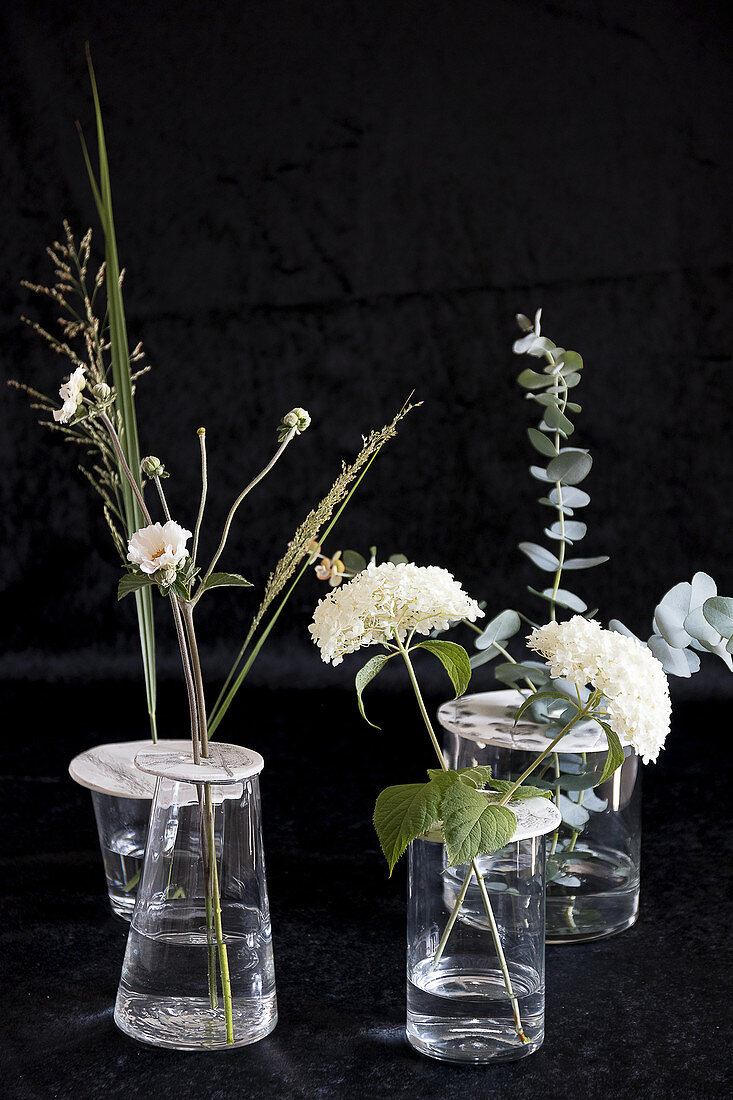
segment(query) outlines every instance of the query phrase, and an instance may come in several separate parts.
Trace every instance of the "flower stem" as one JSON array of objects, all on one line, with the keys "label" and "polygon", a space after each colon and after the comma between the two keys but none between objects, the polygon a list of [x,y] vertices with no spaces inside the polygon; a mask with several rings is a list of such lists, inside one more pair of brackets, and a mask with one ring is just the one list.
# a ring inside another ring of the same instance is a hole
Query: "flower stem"
[{"label": "flower stem", "polygon": [[207,460],[205,436],[206,436],[205,428],[198,428],[198,435],[200,444],[201,456],[201,479],[202,485],[199,509],[195,526],[191,557],[195,565],[198,549],[200,531],[204,513],[207,495],[208,482],[207,473]]},{"label": "flower stem", "polygon": [[152,520],[146,505],[139,486],[129,467],[116,431],[110,419],[105,411],[101,410],[99,414],[99,418],[105,426],[112,442],[120,466],[124,473],[127,480],[131,487],[147,523],[151,524]]},{"label": "flower stem", "polygon": [[[483,878],[476,859],[471,860],[471,870],[466,876],[462,890],[449,917],[448,926],[439,946],[442,954],[465,897],[471,877],[474,874],[481,890],[483,904],[489,923],[492,937],[503,976],[507,994],[511,1003],[517,1035],[523,1044],[529,1042],[524,1032],[519,1011],[518,1001],[514,992],[498,929]],[[443,772],[449,770],[425,706],[421,691],[407,650],[397,635],[395,641],[406,665],[420,711]],[[434,959],[432,965],[436,965],[437,959]]]}]

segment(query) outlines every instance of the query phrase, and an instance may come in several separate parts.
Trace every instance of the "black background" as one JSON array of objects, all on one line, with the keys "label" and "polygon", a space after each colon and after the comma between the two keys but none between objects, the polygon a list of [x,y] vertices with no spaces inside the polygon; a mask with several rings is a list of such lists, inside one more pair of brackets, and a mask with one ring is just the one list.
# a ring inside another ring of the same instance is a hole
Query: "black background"
[{"label": "black background", "polygon": [[[545,333],[586,358],[575,438],[594,455],[585,553],[610,553],[611,562],[578,577],[577,588],[605,621],[617,616],[646,638],[653,606],[670,585],[704,568],[730,593],[732,501],[731,263],[730,20],[725,3],[462,0],[450,4],[393,2],[52,3],[37,1],[4,5],[0,163],[3,203],[0,297],[4,373],[54,393],[64,368],[18,320],[22,312],[40,315],[18,280],[44,281],[51,271],[43,253],[67,216],[79,233],[96,222],[73,120],[92,133],[92,111],[82,45],[91,41],[105,116],[131,341],[143,340],[153,371],[139,386],[142,449],[166,460],[173,514],[191,528],[198,499],[197,426],[207,426],[212,481],[204,550],[213,550],[230,501],[273,450],[275,423],[294,404],[308,407],[314,423],[239,515],[222,566],[263,582],[295,527],[369,429],[388,421],[410,391],[423,401],[371,470],[331,543],[445,565],[494,611],[513,604],[538,612],[521,593],[539,574],[514,549],[520,539],[539,540],[547,517],[526,467],[534,460],[524,430],[534,420],[516,385],[513,314],[545,307]],[[102,739],[144,735],[144,714],[133,607],[114,603],[118,569],[96,501],[75,469],[74,454],[38,428],[20,395],[6,391],[1,416],[4,642],[0,679],[21,684],[7,693],[6,722],[37,753],[9,754],[10,776],[59,776],[69,755]],[[226,734],[276,757],[275,793],[322,809],[362,756],[367,769],[361,819],[338,818],[359,852],[372,843],[367,808],[380,783],[399,781],[421,757],[418,729],[402,758],[401,718],[375,744],[356,720],[348,690],[359,658],[328,670],[307,638],[306,625],[322,587],[307,578],[239,700]],[[258,595],[222,592],[203,605],[200,631],[207,679],[215,686],[235,652]],[[66,788],[40,821],[59,828],[69,874],[93,854],[88,805]],[[185,704],[165,607],[160,605],[161,730],[178,736]],[[695,1009],[675,1025],[698,1087],[717,1087],[695,1056],[707,1035],[700,974]],[[672,683],[675,696],[730,697],[733,679],[715,659],[693,681]],[[725,736],[726,711],[686,712],[689,753]],[[396,905],[389,933],[400,937],[399,892],[384,883],[374,850],[367,849],[372,905]],[[287,812],[278,805],[268,849],[282,865],[308,845],[291,846]],[[397,949],[381,1002],[397,1036],[402,992]],[[663,831],[672,764],[661,764],[650,778],[656,825]],[[441,1095],[417,1058],[399,1080],[417,1096]],[[569,982],[565,992],[580,1013],[598,1014],[600,997]],[[644,943],[659,979],[667,962],[657,925]],[[607,946],[615,968],[641,932],[642,926]],[[348,857],[324,835],[314,849],[343,870]],[[281,923],[301,899],[272,889]],[[119,961],[115,946],[100,968],[111,990]],[[682,982],[661,988],[666,1010],[685,994]],[[578,1046],[550,1047],[561,1051],[560,1074],[578,1059]],[[294,951],[310,924],[279,930]],[[423,672],[434,702],[446,688],[427,667]],[[354,1079],[340,1087],[337,1061],[331,1068],[333,1095],[348,1095]],[[355,969],[362,965],[356,923],[349,931]],[[17,812],[36,814],[32,784]],[[87,908],[101,901],[91,869]],[[516,1095],[533,1080],[515,1067]],[[75,893],[68,886],[65,915],[72,921]],[[631,998],[624,1024],[636,1028]]]}]

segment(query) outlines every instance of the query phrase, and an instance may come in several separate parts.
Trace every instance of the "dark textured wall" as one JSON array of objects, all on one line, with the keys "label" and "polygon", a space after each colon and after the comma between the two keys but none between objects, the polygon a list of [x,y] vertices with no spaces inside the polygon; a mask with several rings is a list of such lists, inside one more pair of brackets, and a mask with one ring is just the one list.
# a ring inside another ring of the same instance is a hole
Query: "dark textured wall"
[{"label": "dark textured wall", "polygon": [[[412,389],[424,401],[370,474],[332,544],[400,550],[420,562],[444,564],[496,609],[516,602],[538,573],[513,549],[520,539],[537,539],[547,518],[528,473],[530,412],[514,382],[520,362],[511,355],[514,312],[544,307],[547,334],[586,357],[576,437],[594,456],[586,553],[611,553],[610,563],[577,579],[589,601],[644,633],[655,601],[673,583],[704,567],[732,592],[731,267],[730,21],[724,3],[464,0],[452,3],[245,2],[105,5],[32,1],[4,6],[1,155],[3,204],[0,297],[4,373],[55,391],[60,365],[17,320],[31,307],[18,279],[47,275],[43,252],[66,215],[79,231],[95,219],[73,123],[78,117],[91,134],[91,107],[82,44],[91,41],[105,111],[130,333],[144,343],[154,371],[139,387],[142,448],[167,460],[174,514],[192,527],[198,494],[197,425],[208,426],[212,481],[206,546],[213,547],[230,500],[271,450],[278,418],[295,403],[310,408],[314,424],[237,520],[224,565],[261,581],[308,508],[368,427],[386,422]],[[116,566],[96,502],[74,470],[74,454],[40,431],[19,395],[6,391],[1,408],[4,641],[0,673],[46,679],[137,674],[133,606],[115,605]],[[271,683],[348,680],[354,669],[326,672],[304,635],[309,609],[322,590],[308,580],[257,675]],[[212,596],[201,626],[209,674],[223,674],[255,597],[224,593]],[[162,607],[162,670],[173,673],[175,657]]]}]

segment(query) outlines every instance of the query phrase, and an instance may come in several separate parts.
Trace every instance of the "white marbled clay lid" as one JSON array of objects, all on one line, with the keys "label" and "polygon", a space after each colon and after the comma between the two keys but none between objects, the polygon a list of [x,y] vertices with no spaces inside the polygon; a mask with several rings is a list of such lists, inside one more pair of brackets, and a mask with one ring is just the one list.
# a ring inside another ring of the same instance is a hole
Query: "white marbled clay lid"
[{"label": "white marbled clay lid", "polygon": [[198,764],[194,762],[190,740],[184,749],[173,749],[164,742],[148,746],[135,756],[135,765],[143,773],[181,783],[213,783],[219,785],[239,783],[259,774],[264,766],[264,758],[255,751],[241,746],[216,742],[209,743],[209,756]]},{"label": "white marbled clay lid", "polygon": [[[438,711],[438,721],[449,732],[475,742],[526,751],[541,751],[548,746],[548,738],[542,725],[523,718],[514,726],[514,716],[524,697],[517,691],[508,689],[498,691],[472,694],[442,704]],[[605,734],[595,721],[586,721],[571,730],[557,745],[558,752],[606,752],[608,747]],[[629,743],[622,738],[622,746]]]},{"label": "white marbled clay lid", "polygon": [[[557,829],[562,819],[559,809],[549,798],[537,797],[511,803],[509,807],[517,818],[517,826],[509,844],[534,837],[540,836]],[[439,827],[434,826],[424,835],[423,839],[438,842],[443,842]]]},{"label": "white marbled clay lid", "polygon": [[[155,778],[138,770],[135,765],[135,756],[143,750],[155,747],[149,739],[103,744],[87,750],[73,758],[68,769],[71,778],[81,786],[100,793],[129,798],[152,799],[155,788]],[[170,751],[182,751],[190,747],[190,740],[166,740],[157,743]]]}]

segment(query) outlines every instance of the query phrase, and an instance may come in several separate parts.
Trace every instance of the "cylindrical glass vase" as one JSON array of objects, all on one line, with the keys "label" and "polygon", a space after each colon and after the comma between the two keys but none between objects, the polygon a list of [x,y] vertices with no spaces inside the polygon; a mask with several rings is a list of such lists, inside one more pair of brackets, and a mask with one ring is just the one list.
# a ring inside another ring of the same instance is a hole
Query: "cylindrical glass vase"
[{"label": "cylindrical glass vase", "polygon": [[545,799],[532,799],[517,807],[518,825],[514,840],[494,854],[481,856],[475,861],[483,883],[478,882],[473,864],[451,867],[438,829],[412,842],[409,851],[407,933],[407,1037],[413,1047],[427,1056],[449,1062],[469,1064],[515,1060],[533,1053],[543,1043],[545,998],[545,833],[555,828],[560,818],[556,808]]},{"label": "cylindrical glass vase", "polygon": [[[585,723],[571,731],[527,782],[549,789],[561,815],[561,823],[547,839],[547,941],[559,943],[591,941],[622,931],[634,923],[638,915],[640,880],[641,804],[641,771],[637,755],[627,746],[625,762],[606,783],[599,783],[607,755],[606,735],[593,723]],[[440,707],[439,719],[446,731],[445,752],[450,768],[490,764],[495,778],[516,780],[549,743],[543,727],[522,717],[515,728],[513,719],[522,696],[512,690],[469,695]]]},{"label": "cylindrical glass vase", "polygon": [[[129,921],[133,912],[145,848],[155,782],[153,777],[136,769],[134,759],[139,752],[152,746],[150,739],[99,745],[76,756],[69,765],[69,773],[75,782],[91,791],[110,904],[114,914]],[[157,743],[169,751],[184,751],[191,743],[187,741],[167,740]]]},{"label": "cylindrical glass vase", "polygon": [[171,753],[158,746],[138,755],[136,764],[157,779],[144,862],[129,933],[114,1015],[118,1028],[142,1042],[179,1049],[230,1049],[259,1041],[272,1031],[278,1021],[273,953],[263,851],[259,777],[264,762],[258,753],[232,745],[211,744],[209,761],[194,765],[190,751]]}]

